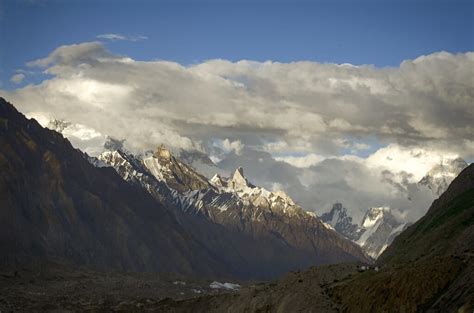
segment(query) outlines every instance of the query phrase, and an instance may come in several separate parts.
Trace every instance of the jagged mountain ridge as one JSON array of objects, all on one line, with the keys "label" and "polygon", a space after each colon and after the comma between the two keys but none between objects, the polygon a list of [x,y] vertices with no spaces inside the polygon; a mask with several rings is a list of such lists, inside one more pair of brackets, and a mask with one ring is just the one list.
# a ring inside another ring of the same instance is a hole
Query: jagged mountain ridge
[{"label": "jagged mountain ridge", "polygon": [[[286,195],[282,192],[270,192],[260,187],[252,185],[244,176],[242,168],[238,168],[230,178],[226,178],[216,175],[208,181],[202,181],[203,177],[174,156],[166,149],[160,146],[154,154],[140,157],[136,157],[123,151],[105,151],[98,159],[114,167],[125,180],[132,182],[137,182],[150,192],[156,199],[165,205],[182,211],[188,214],[200,216],[212,222],[223,226],[227,229],[246,235],[261,243],[268,242],[294,248],[306,255],[304,264],[317,263],[325,263],[337,260],[354,260],[353,253],[356,259],[368,261],[360,249],[332,230],[328,229],[318,218],[299,207]],[[188,175],[180,181],[188,181],[188,186],[175,187],[178,182],[174,177]],[[201,183],[189,184],[196,179]],[[174,172],[182,169],[187,169],[179,173]],[[172,163],[176,165],[168,166]]]},{"label": "jagged mountain ridge", "polygon": [[[313,264],[364,259],[361,250],[338,235],[323,232],[319,239],[327,245],[316,251],[305,250],[303,246],[291,246],[287,242],[269,235],[263,240],[257,240],[248,232],[240,231],[212,221],[198,212],[211,212],[207,210],[199,211],[200,197],[205,195],[196,189],[205,187],[208,192],[218,192],[207,181],[179,161],[167,156],[166,152],[152,155],[151,163],[165,181],[160,181],[152,174],[144,171],[143,163],[138,163],[124,153],[118,153],[112,158],[121,164],[113,169],[102,161],[89,157],[76,149],[57,132],[43,128],[34,120],[28,120],[10,104],[0,98],[0,197],[0,232],[1,264],[7,266],[32,261],[49,260],[89,266],[100,269],[128,271],[149,271],[173,273],[190,277],[224,277],[246,279],[264,279],[274,277],[292,269],[303,268]],[[195,193],[195,202],[189,202],[192,215],[182,210],[179,201],[193,199],[182,195]],[[128,164],[131,171],[124,170],[125,177],[118,175],[117,169]],[[143,188],[143,182],[147,182],[154,195]],[[173,202],[166,202],[171,196],[180,210],[173,208]],[[293,225],[290,229],[298,233],[299,227]],[[180,185],[176,190],[171,188],[173,184]],[[157,201],[157,195],[162,196],[162,201]]]},{"label": "jagged mountain ridge", "polygon": [[392,214],[389,207],[382,207],[380,208],[370,208],[365,214],[361,224],[362,234],[356,241],[369,255],[375,259],[391,244],[395,237],[405,229],[406,224],[398,221]]},{"label": "jagged mountain ridge", "polygon": [[368,255],[375,259],[390,245],[394,238],[406,228],[407,224],[399,222],[392,214],[390,208],[386,207],[382,207],[378,208],[374,207],[367,210],[360,224],[356,223],[352,223],[352,218],[348,213],[346,208],[340,203],[335,203],[331,211],[321,215],[321,220],[330,225],[339,233],[361,246]]},{"label": "jagged mountain ridge", "polygon": [[[330,211],[321,215],[322,221],[329,224],[337,231],[344,236],[360,245],[371,257],[376,258],[393,242],[394,238],[411,224],[398,221],[393,215],[389,207],[381,208],[371,207],[366,212],[360,223],[353,223],[353,219],[347,209],[342,206],[342,204],[336,203]],[[429,188],[433,194],[433,199],[442,194],[453,180],[468,164],[460,157],[452,159],[447,159],[436,165],[417,183],[422,188]]]},{"label": "jagged mountain ridge", "polygon": [[364,231],[357,223],[353,223],[353,217],[349,216],[346,208],[340,203],[335,203],[330,211],[325,213],[321,215],[321,220],[326,223],[330,225],[339,233],[349,239],[356,242]]}]

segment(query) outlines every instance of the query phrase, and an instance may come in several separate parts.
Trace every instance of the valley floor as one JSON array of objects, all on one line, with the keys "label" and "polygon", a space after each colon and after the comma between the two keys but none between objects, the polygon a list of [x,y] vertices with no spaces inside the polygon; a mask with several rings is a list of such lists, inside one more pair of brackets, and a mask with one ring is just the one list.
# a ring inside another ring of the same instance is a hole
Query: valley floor
[{"label": "valley floor", "polygon": [[356,275],[359,267],[355,264],[340,264],[318,267],[313,267],[306,271],[291,272],[275,282],[265,283],[242,283],[242,290],[238,293],[233,291],[209,288],[210,280],[187,280],[155,274],[139,273],[99,272],[82,269],[74,270],[69,267],[57,266],[38,269],[24,268],[0,272],[0,312],[37,312],[41,311],[54,312],[136,312],[140,311],[161,312],[207,312],[211,311],[246,312],[337,312],[338,305],[333,302],[327,294],[327,286]]},{"label": "valley floor", "polygon": [[154,311],[158,310],[159,302],[168,299],[182,300],[205,294],[214,295],[236,291],[210,288],[211,280],[193,280],[148,273],[97,272],[85,269],[73,269],[69,267],[62,266],[26,267],[0,271],[0,312],[115,312]]},{"label": "valley floor", "polygon": [[73,270],[69,267],[55,267],[41,270],[23,269],[0,272],[0,312],[7,312],[194,312],[376,312],[472,312],[474,301],[474,253],[468,252],[459,255],[432,258],[399,265],[377,267],[351,263],[312,267],[304,271],[290,272],[276,281],[261,283],[249,282],[243,283],[240,292],[210,288],[211,280],[192,280],[147,273],[98,272],[87,270]]}]

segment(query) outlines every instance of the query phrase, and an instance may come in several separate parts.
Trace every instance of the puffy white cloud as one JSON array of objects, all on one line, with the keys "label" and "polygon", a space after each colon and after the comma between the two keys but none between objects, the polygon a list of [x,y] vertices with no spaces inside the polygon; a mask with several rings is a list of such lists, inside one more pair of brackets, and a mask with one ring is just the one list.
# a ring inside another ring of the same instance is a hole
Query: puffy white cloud
[{"label": "puffy white cloud", "polygon": [[[269,149],[277,148],[270,143],[284,142],[292,153],[294,147],[307,154],[337,155],[347,148],[354,153],[368,148],[364,138],[375,137],[386,143],[395,142],[405,146],[447,146],[455,152],[472,158],[474,153],[468,149],[473,142],[474,98],[473,83],[474,53],[453,54],[442,52],[405,61],[397,68],[376,68],[370,65],[358,66],[301,62],[292,63],[212,60],[186,67],[174,62],[160,61],[138,61],[111,53],[98,41],[59,47],[47,57],[30,62],[29,66],[42,68],[54,77],[37,85],[30,85],[12,92],[0,92],[24,111],[46,111],[69,120],[89,126],[104,134],[127,139],[127,143],[143,148],[156,145],[152,140],[165,141],[172,146],[193,147],[202,142],[208,145],[213,139],[240,138],[242,143]],[[349,147],[340,144],[349,137],[358,139]],[[137,129],[124,133],[124,128]]]},{"label": "puffy white cloud", "polygon": [[240,155],[242,150],[244,147],[240,140],[230,141],[230,140],[226,138],[226,139],[222,141],[222,146],[225,152],[229,152],[233,151],[238,155]]},{"label": "puffy white cloud", "polygon": [[441,163],[445,159],[453,159],[458,157],[460,155],[446,151],[435,151],[418,147],[404,147],[396,144],[392,144],[380,149],[366,159],[366,164],[372,168],[379,168],[388,170],[392,172],[398,172],[402,171],[412,174],[412,181],[418,181],[431,169],[436,165]]}]

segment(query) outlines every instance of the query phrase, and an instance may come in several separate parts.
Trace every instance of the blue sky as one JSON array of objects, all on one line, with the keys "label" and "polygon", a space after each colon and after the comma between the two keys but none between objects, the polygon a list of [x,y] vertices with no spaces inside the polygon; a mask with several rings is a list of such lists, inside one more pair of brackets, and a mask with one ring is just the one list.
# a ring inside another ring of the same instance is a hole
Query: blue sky
[{"label": "blue sky", "polygon": [[474,50],[474,1],[292,1],[169,1],[18,1],[5,0],[0,3],[1,16],[0,33],[2,45],[0,59],[2,88],[10,89],[14,86],[8,81],[15,70],[23,68],[26,62],[45,56],[57,47],[62,45],[97,40],[96,35],[112,33],[130,36],[146,36],[148,40],[134,41],[116,41],[107,43],[108,48],[115,53],[127,55],[138,60],[162,59],[176,61],[182,64],[191,64],[214,58],[220,58],[234,61],[244,59],[261,61],[268,60],[287,62],[299,60],[360,64],[373,64],[377,66],[397,66],[401,61],[437,51],[462,52]]}]

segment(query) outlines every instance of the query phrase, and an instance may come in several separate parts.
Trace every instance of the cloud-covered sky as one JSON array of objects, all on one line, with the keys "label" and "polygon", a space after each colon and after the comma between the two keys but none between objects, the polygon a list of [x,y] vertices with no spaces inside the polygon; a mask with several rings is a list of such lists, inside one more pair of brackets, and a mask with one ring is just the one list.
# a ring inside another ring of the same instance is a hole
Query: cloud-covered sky
[{"label": "cloud-covered sky", "polygon": [[43,58],[36,59],[27,64],[28,69],[43,71],[52,77],[38,84],[31,84],[2,94],[22,111],[46,125],[52,118],[63,119],[75,126],[65,129],[73,143],[91,154],[99,153],[107,135],[124,140],[126,148],[137,153],[152,149],[162,142],[173,149],[198,150],[207,153],[229,171],[242,164],[251,179],[272,189],[283,188],[308,209],[324,211],[336,200],[363,211],[368,205],[377,206],[388,205],[403,209],[410,205],[407,195],[389,181],[397,180],[407,189],[443,158],[462,157],[469,160],[474,158],[474,53],[457,53],[439,52],[404,61],[397,67],[378,68],[370,65],[360,66],[303,61],[287,63],[271,62],[212,60],[188,66],[168,61],[140,61],[112,53],[100,42],[87,42],[59,47]]},{"label": "cloud-covered sky", "polygon": [[21,111],[46,126],[52,118],[70,122],[63,132],[75,146],[93,155],[100,153],[108,135],[124,141],[125,148],[137,153],[147,151],[162,143],[174,150],[196,150],[206,153],[227,173],[242,165],[249,179],[270,189],[283,189],[306,209],[322,213],[339,200],[352,211],[357,220],[369,206],[391,206],[400,218],[411,222],[423,214],[434,196],[418,189],[416,182],[433,166],[443,160],[460,156],[469,161],[474,160],[474,82],[473,3],[468,1],[386,1],[381,6],[368,1],[302,2],[293,7],[285,0],[270,7],[267,1],[247,2],[230,1],[226,7],[213,1],[194,2],[125,2],[112,6],[109,1],[81,4],[50,1],[28,2],[8,2],[0,8],[0,25],[13,31],[0,33],[3,42],[9,42],[9,46],[0,49],[0,95],[16,105]]}]

